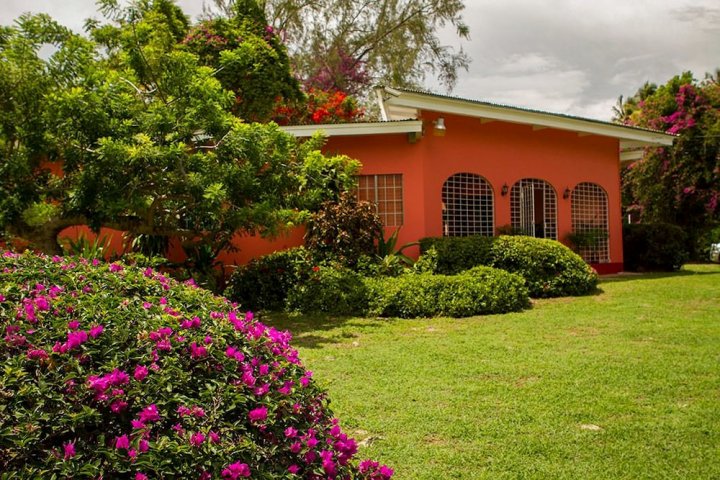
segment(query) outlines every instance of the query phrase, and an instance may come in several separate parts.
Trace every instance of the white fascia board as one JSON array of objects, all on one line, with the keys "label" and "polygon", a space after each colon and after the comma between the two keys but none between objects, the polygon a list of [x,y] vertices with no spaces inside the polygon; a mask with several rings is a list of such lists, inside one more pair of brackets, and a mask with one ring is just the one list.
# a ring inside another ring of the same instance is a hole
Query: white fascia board
[{"label": "white fascia board", "polygon": [[673,144],[674,136],[668,134],[645,131],[617,125],[598,123],[586,120],[561,117],[549,114],[521,110],[505,107],[472,103],[458,99],[434,97],[420,94],[387,89],[392,96],[385,99],[386,107],[406,107],[445,113],[524,124],[532,125],[610,137],[624,140],[642,142],[647,145],[662,145],[669,146]]},{"label": "white fascia board", "polygon": [[644,155],[644,150],[632,150],[628,151],[620,151],[620,161],[623,162],[634,161],[642,159]]},{"label": "white fascia board", "polygon": [[305,125],[285,126],[279,127],[284,131],[297,137],[310,137],[316,132],[321,131],[326,137],[339,136],[350,136],[405,133],[418,133],[422,132],[422,121],[403,121],[401,122],[383,122],[361,123],[329,124]]}]

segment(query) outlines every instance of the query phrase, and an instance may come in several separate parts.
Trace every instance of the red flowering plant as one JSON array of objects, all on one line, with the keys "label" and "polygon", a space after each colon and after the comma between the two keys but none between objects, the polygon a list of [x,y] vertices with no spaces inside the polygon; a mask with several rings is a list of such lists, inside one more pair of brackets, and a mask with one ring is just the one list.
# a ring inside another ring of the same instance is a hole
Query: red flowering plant
[{"label": "red flowering plant", "polygon": [[364,109],[358,106],[357,100],[344,92],[336,90],[322,90],[314,88],[310,88],[303,99],[293,101],[277,100],[273,115],[273,120],[280,125],[294,125],[340,123],[358,122],[364,115]]},{"label": "red flowering plant", "polygon": [[0,254],[0,409],[0,470],[3,478],[194,478],[199,479],[278,478],[387,479],[393,471],[372,461],[353,462],[358,445],[342,431],[329,409],[326,393],[319,388],[290,345],[290,334],[261,324],[250,312],[241,312],[235,304],[193,286],[180,284],[153,270],[77,259],[5,252]]}]

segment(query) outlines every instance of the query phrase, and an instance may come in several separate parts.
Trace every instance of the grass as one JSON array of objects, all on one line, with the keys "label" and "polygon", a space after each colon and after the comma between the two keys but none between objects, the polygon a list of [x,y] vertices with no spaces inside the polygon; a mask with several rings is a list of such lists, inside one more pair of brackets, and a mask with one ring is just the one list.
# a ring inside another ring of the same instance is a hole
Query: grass
[{"label": "grass", "polygon": [[407,320],[345,319],[272,316],[264,321],[292,331],[304,363],[329,390],[332,406],[345,428],[361,441],[361,458],[369,457],[394,467],[397,479],[563,478],[604,479],[671,478],[720,478],[720,265],[693,265],[678,273],[621,277],[603,280],[596,296],[536,301],[532,309],[521,313],[459,319],[444,318]]}]

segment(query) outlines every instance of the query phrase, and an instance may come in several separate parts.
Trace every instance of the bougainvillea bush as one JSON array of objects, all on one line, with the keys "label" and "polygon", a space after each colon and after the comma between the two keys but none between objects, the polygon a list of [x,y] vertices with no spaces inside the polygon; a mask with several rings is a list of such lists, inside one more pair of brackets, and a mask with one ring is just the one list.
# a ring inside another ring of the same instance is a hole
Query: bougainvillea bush
[{"label": "bougainvillea bush", "polygon": [[191,285],[181,285],[151,270],[79,259],[0,253],[0,362],[0,478],[185,478],[206,479],[345,478],[386,479],[393,471],[372,461],[354,462],[357,444],[343,432],[329,410],[325,392],[317,386],[289,343],[290,334],[269,328],[225,300]]}]

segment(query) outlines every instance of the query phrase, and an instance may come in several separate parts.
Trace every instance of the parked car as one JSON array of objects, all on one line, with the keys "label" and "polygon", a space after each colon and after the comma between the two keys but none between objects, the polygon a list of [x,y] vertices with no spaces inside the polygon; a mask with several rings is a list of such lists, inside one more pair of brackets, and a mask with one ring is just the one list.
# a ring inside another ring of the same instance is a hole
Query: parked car
[{"label": "parked car", "polygon": [[715,243],[710,245],[710,260],[714,262],[720,262],[720,243]]}]

